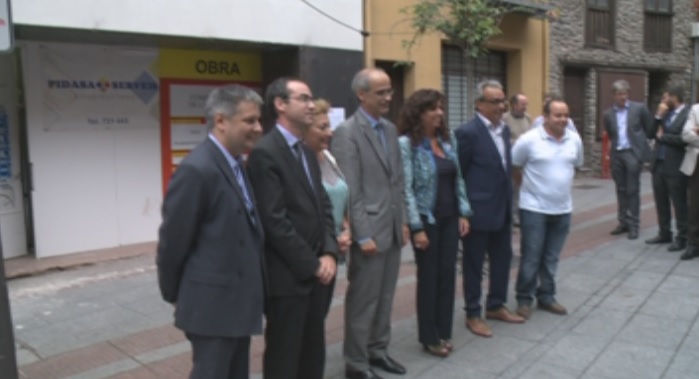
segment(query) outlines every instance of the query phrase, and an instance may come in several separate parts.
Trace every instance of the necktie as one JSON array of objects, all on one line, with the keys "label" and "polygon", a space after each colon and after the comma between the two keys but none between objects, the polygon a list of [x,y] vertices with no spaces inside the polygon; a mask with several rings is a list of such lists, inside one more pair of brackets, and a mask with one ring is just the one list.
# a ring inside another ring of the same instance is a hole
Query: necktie
[{"label": "necktie", "polygon": [[382,146],[383,147],[384,153],[387,159],[388,160],[390,156],[387,142],[385,132],[385,128],[383,124],[384,123],[378,122],[375,126],[375,130],[377,134],[378,139]]},{"label": "necktie", "polygon": [[234,167],[234,173],[239,186],[243,194],[244,200],[247,211],[254,224],[254,209],[253,204],[250,198],[243,172],[242,171],[242,165],[243,163],[241,158],[237,158],[236,161],[237,163]]},{"label": "necktie", "polygon": [[293,146],[295,153],[297,159],[302,169],[305,173],[310,185],[311,188],[314,192],[315,190],[312,183],[313,183],[311,179],[310,173],[307,168],[303,151],[302,143],[299,139]]}]

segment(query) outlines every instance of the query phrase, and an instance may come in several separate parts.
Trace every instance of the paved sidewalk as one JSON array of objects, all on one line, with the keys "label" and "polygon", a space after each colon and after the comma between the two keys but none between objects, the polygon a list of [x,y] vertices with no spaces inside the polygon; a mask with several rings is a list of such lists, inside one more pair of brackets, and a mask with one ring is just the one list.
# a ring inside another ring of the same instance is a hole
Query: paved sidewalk
[{"label": "paved sidewalk", "polygon": [[[679,256],[641,242],[655,233],[655,216],[647,173],[643,184],[642,235],[637,242],[607,234],[616,224],[613,182],[594,179],[576,180],[573,226],[559,270],[559,299],[572,313],[563,317],[535,310],[530,321],[522,326],[491,322],[495,336],[490,339],[477,338],[464,329],[461,295],[457,296],[454,331],[455,351],[448,359],[437,359],[421,352],[416,335],[414,300],[415,280],[411,252],[406,248],[395,300],[392,354],[407,365],[409,374],[400,378],[574,378],[616,379],[631,378],[699,378],[699,328],[696,324],[699,307],[699,261],[679,262]],[[179,331],[172,327],[172,308],[161,301],[156,284],[153,256],[148,255],[61,272],[13,280],[9,283],[22,377],[30,379],[117,379],[186,378],[190,365],[189,345]],[[343,364],[341,354],[343,301],[346,281],[341,270],[331,311],[326,324],[328,345],[326,378],[342,378]],[[253,377],[258,379],[263,342],[258,337],[253,340],[252,359]]]}]

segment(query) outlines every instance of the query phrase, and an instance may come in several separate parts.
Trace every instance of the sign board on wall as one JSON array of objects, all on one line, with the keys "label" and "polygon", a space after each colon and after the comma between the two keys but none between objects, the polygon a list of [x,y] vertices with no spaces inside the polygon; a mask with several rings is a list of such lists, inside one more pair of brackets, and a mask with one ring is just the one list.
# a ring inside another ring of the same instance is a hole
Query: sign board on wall
[{"label": "sign board on wall", "polygon": [[151,71],[158,57],[155,51],[112,47],[91,50],[66,48],[58,49],[42,47],[40,51],[42,70],[42,88],[44,103],[44,129],[48,131],[69,130],[102,130],[114,128],[133,128],[151,124],[153,120],[158,120],[159,110],[158,104],[159,80]]},{"label": "sign board on wall", "polygon": [[14,44],[13,37],[13,26],[11,21],[10,0],[0,0],[0,52],[8,52],[12,50]]},{"label": "sign board on wall", "polygon": [[163,171],[163,183],[166,187],[170,177],[181,161],[193,148],[207,137],[205,103],[209,94],[213,89],[232,83],[239,83],[259,90],[261,78],[261,56],[254,54],[231,53],[210,51],[177,50],[165,49],[160,52],[158,67],[161,80],[161,128]]}]

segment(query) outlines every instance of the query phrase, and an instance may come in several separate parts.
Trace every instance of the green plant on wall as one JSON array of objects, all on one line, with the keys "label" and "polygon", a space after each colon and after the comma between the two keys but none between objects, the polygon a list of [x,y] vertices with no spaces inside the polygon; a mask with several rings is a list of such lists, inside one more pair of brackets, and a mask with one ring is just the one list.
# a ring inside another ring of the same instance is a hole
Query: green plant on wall
[{"label": "green plant on wall", "polygon": [[[514,11],[527,9],[525,5],[526,1],[476,0],[417,0],[413,5],[403,8],[401,12],[406,14],[414,32],[411,39],[403,41],[403,47],[410,53],[411,49],[417,44],[422,36],[433,33],[441,34],[446,42],[459,47],[467,55],[475,58],[487,52],[486,45],[491,38],[501,34],[500,23],[506,14]],[[544,0],[533,0],[529,3],[542,3]],[[547,16],[552,17],[553,12],[548,12]]]}]

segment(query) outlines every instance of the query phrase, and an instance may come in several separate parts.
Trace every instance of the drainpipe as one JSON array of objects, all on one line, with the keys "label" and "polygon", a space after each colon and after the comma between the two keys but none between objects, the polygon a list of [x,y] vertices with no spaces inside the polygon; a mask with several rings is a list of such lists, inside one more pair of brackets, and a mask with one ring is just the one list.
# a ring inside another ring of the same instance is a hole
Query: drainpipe
[{"label": "drainpipe", "polygon": [[693,104],[697,103],[697,87],[699,84],[699,22],[695,22],[691,24],[691,37],[693,44],[693,60],[691,94],[691,103]]}]

